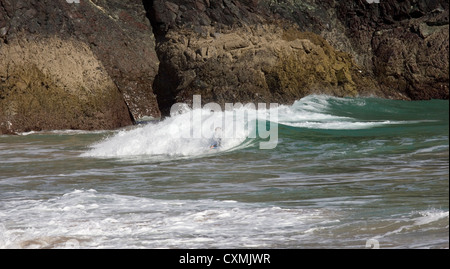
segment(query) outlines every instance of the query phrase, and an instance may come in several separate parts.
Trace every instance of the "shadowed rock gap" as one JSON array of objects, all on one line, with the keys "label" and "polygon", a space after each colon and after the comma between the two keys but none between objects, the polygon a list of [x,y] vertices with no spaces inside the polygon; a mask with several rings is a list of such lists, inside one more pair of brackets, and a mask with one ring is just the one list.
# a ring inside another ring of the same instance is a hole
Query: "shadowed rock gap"
[{"label": "shadowed rock gap", "polygon": [[147,17],[151,24],[153,33],[155,37],[156,47],[156,53],[159,59],[160,63],[158,71],[153,84],[153,91],[156,95],[158,106],[161,112],[162,117],[170,115],[170,107],[176,102],[172,93],[177,86],[179,82],[176,77],[175,71],[170,69],[170,68],[159,52],[158,48],[161,43],[167,41],[165,37],[167,29],[167,25],[159,18],[156,11],[155,12],[154,0],[143,0],[143,5],[145,9]]}]

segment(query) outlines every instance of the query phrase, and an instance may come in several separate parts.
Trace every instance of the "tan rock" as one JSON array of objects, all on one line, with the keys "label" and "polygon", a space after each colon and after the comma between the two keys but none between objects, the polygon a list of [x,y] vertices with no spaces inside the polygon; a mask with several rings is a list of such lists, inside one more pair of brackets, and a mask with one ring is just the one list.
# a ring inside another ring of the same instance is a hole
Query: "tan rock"
[{"label": "tan rock", "polygon": [[[176,46],[170,41],[161,44],[159,53],[165,59],[170,59],[167,69],[162,68],[160,72],[165,79],[158,82],[158,94],[166,94],[168,103],[160,103],[164,106],[170,106],[170,102],[189,102],[194,94],[201,94],[203,102],[209,102],[213,101],[221,103],[232,102],[268,102],[289,103],[312,93],[324,93],[342,96],[353,96],[357,95],[356,88],[365,89],[363,84],[374,85],[372,77],[366,77],[358,72],[359,68],[354,62],[350,55],[333,49],[325,39],[312,33],[299,31],[293,28],[285,29],[275,25],[259,25],[255,27],[247,26],[228,30],[216,35],[201,35],[186,29],[169,31],[167,37],[174,40],[179,39],[181,34],[189,37],[189,49],[184,49],[180,46]],[[204,32],[215,33],[217,29],[205,27]],[[190,50],[196,51],[197,56],[195,59],[191,56]],[[183,55],[192,61],[183,62]],[[187,75],[171,76],[174,72]],[[374,92],[378,89],[373,87]]]},{"label": "tan rock", "polygon": [[3,125],[7,122],[11,129],[17,131],[48,129],[93,129],[114,128],[131,124],[131,120],[127,113],[127,108],[119,91],[101,63],[84,43],[73,40],[64,40],[54,37],[42,39],[37,38],[32,41],[25,39],[2,46],[0,53],[0,77],[6,77],[0,84],[0,121]]}]

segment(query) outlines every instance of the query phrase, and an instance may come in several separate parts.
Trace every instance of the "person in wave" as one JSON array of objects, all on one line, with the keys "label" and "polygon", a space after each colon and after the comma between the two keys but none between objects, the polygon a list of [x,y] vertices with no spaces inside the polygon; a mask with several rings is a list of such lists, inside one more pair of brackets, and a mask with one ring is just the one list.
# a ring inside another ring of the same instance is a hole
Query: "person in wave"
[{"label": "person in wave", "polygon": [[216,149],[220,147],[221,147],[222,139],[222,129],[219,127],[217,127],[216,129],[215,127],[215,131],[212,138],[212,142],[210,148],[212,149]]}]

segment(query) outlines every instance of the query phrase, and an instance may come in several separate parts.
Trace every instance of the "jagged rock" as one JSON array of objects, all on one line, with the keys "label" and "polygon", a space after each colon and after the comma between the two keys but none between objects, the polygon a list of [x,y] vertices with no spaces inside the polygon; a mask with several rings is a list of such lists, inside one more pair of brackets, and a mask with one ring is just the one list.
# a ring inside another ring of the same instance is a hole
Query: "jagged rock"
[{"label": "jagged rock", "polygon": [[345,25],[345,33],[350,41],[347,48],[366,69],[374,73],[382,90],[388,98],[411,99],[415,100],[436,98],[449,99],[449,66],[448,62],[449,44],[449,18],[449,6],[447,0],[423,1],[406,0],[402,1],[392,0],[384,0],[377,4],[369,4],[364,1],[340,1],[336,9],[337,18]]},{"label": "jagged rock", "polygon": [[3,133],[48,129],[92,129],[105,128],[110,129],[130,124],[127,108],[119,91],[101,63],[96,58],[86,44],[73,40],[63,40],[55,37],[28,41],[25,37],[11,42],[0,50],[0,57],[6,65],[0,72],[0,76],[3,82],[0,83],[0,127]]},{"label": "jagged rock", "polygon": [[[155,84],[160,106],[166,113],[172,103],[189,100],[193,94],[202,94],[203,101],[232,102],[258,101],[288,103],[311,93],[326,93],[340,96],[369,95],[400,99],[448,98],[448,4],[445,0],[431,1],[406,1],[385,0],[378,4],[367,1],[338,1],[328,0],[276,1],[262,0],[256,1],[182,0],[156,1],[152,7],[158,25],[164,26],[157,32],[160,38],[157,51],[163,62]],[[162,8],[163,4],[180,7],[169,10]],[[184,74],[189,71],[190,79],[186,80]],[[171,12],[174,16],[166,16],[166,12]],[[203,15],[209,19],[206,25]]]},{"label": "jagged rock", "polygon": [[[398,94],[402,96],[407,96],[413,100],[436,99],[449,99],[449,64],[448,60],[449,46],[448,42],[449,38],[449,25],[429,26],[421,20],[411,20],[403,27],[399,27],[383,31],[376,35],[372,42],[374,50],[374,68],[381,86],[384,92]],[[392,95],[388,97],[397,97]]]},{"label": "jagged rock", "polygon": [[[173,1],[168,2],[181,8],[171,10],[180,20],[164,15],[168,10],[162,7],[164,1],[154,1],[153,11],[160,25],[165,26],[161,29],[157,52],[161,61],[160,71],[155,83],[155,88],[161,108],[166,115],[172,104],[178,102],[191,102],[193,94],[201,94],[203,102],[217,102],[223,104],[229,102],[267,102],[290,103],[311,93],[325,93],[340,96],[371,95],[383,95],[369,71],[362,73],[359,67],[348,53],[336,51],[325,39],[314,33],[301,31],[299,27],[284,19],[271,20],[270,10],[271,6],[264,6],[264,1],[209,1],[208,8],[202,6],[203,1]],[[206,13],[212,20],[210,25],[204,26],[195,14]]]}]

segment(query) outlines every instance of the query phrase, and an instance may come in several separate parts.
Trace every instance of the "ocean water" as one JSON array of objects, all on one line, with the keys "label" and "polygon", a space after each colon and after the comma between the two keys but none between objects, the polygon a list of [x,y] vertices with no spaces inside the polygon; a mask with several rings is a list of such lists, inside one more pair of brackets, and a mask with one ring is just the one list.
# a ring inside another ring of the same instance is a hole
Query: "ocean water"
[{"label": "ocean water", "polygon": [[[87,132],[74,130],[23,133],[17,136],[0,136],[0,248],[328,248],[364,248],[369,247],[390,248],[449,248],[449,101],[438,100],[410,102],[367,98],[342,98],[317,95],[306,97],[289,106],[241,113],[240,107],[226,112],[200,110],[201,120],[191,120],[196,112],[192,110],[155,122],[114,131]],[[209,148],[210,140],[209,134],[217,124],[223,129],[222,147],[216,150]],[[272,149],[261,149],[261,143],[270,139],[261,137],[259,125],[273,131],[271,138],[277,138]]]}]

